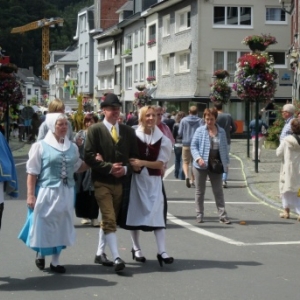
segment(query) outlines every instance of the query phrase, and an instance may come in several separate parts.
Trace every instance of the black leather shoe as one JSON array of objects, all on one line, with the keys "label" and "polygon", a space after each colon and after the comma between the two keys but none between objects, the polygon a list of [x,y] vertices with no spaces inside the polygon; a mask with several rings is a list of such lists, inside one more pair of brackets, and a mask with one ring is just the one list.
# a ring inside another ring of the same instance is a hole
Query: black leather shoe
[{"label": "black leather shoe", "polygon": [[35,262],[36,265],[39,270],[43,270],[45,267],[45,258],[36,258],[38,257],[38,253],[36,253],[36,257]]},{"label": "black leather shoe", "polygon": [[132,255],[132,259],[138,261],[136,262],[141,262],[145,263],[146,262],[146,258],[144,256],[140,257],[138,257],[134,254],[136,253],[134,252],[141,251],[140,249],[134,250],[133,248],[131,249]]},{"label": "black leather shoe", "polygon": [[60,265],[54,266],[50,263],[50,268],[53,272],[58,273],[65,273],[66,271],[65,267]]},{"label": "black leather shoe", "polygon": [[163,258],[162,255],[162,254],[166,252],[162,252],[161,254],[157,254],[157,258],[160,266],[162,267],[163,265],[163,261],[166,264],[172,264],[174,262],[174,258],[172,257]]},{"label": "black leather shoe", "polygon": [[101,264],[104,266],[112,266],[115,264],[112,261],[108,260],[106,255],[107,254],[103,253],[102,254],[98,256],[96,254],[94,261],[94,263]]},{"label": "black leather shoe", "polygon": [[114,268],[116,272],[121,271],[125,268],[125,262],[119,257],[115,259],[114,262]]},{"label": "black leather shoe", "polygon": [[35,259],[35,263],[38,269],[40,270],[44,270],[45,266],[45,259],[39,258],[41,259],[37,258]]}]

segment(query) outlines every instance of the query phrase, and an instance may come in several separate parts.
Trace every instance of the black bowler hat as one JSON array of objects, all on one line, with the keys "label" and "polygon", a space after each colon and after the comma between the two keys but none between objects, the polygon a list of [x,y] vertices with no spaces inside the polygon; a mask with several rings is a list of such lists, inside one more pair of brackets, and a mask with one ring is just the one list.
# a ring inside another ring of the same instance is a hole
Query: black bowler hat
[{"label": "black bowler hat", "polygon": [[118,95],[116,95],[112,93],[108,93],[105,97],[104,101],[102,102],[101,103],[101,108],[107,107],[108,106],[122,106],[122,104],[117,96]]}]

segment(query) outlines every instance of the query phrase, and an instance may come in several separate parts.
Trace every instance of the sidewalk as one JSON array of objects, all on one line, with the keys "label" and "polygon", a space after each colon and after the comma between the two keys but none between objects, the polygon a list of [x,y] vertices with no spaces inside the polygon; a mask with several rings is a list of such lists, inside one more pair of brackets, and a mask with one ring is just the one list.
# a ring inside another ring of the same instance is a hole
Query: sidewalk
[{"label": "sidewalk", "polygon": [[[238,140],[240,139],[235,139],[231,141],[231,149],[230,153],[235,156],[239,158],[241,161],[248,186],[251,191],[255,196],[268,203],[277,207],[281,207],[281,200],[279,196],[279,185],[280,159],[276,155],[276,149],[262,149],[261,157],[261,161],[258,165],[258,173],[255,172],[255,164],[252,160],[252,145],[250,140],[250,158],[247,157],[247,139]],[[229,180],[230,178],[230,172],[229,174]]]},{"label": "sidewalk", "polygon": [[[279,197],[279,181],[280,159],[276,157],[275,149],[262,149],[261,161],[258,165],[258,173],[256,173],[254,163],[251,158],[247,157],[247,139],[233,139],[231,142],[231,149],[230,153],[240,159],[248,186],[251,192],[258,198],[268,203],[277,207],[281,207],[281,201]],[[23,142],[19,142],[17,138],[11,138],[9,145],[15,158],[22,156],[27,155],[31,145]],[[251,155],[252,145],[250,140],[250,157]],[[229,182],[230,182],[230,173],[229,174]],[[230,188],[230,183],[227,187]]]}]

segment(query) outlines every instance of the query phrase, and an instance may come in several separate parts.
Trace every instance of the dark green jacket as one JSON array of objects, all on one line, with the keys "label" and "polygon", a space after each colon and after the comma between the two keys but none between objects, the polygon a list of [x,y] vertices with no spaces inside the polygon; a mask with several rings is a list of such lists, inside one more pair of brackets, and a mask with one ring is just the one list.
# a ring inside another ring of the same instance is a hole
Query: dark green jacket
[{"label": "dark green jacket", "polygon": [[[124,178],[116,178],[109,174],[113,163],[122,162],[124,166],[127,166],[127,175],[132,174],[132,168],[129,162],[129,158],[138,158],[139,156],[136,136],[134,130],[127,125],[119,124],[119,139],[117,143],[114,142],[109,131],[103,123],[98,123],[93,125],[88,129],[87,138],[85,143],[84,160],[92,169],[92,181],[96,180],[107,183],[111,183],[122,182]],[[101,154],[103,158],[103,162],[96,161],[96,155],[97,153]]]}]

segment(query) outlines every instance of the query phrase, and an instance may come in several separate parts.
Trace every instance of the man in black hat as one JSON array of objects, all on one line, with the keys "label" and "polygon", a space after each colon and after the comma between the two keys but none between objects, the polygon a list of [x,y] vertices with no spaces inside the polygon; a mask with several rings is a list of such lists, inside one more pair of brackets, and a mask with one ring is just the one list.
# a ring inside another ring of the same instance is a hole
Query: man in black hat
[{"label": "man in black hat", "polygon": [[[129,158],[135,158],[139,157],[138,152],[137,140],[133,129],[126,125],[117,123],[120,113],[121,103],[115,94],[109,93],[101,104],[101,108],[105,116],[103,122],[95,124],[89,128],[85,146],[85,161],[92,169],[92,179],[94,184],[95,196],[102,215],[102,219],[100,227],[98,248],[94,262],[107,266],[114,266],[117,273],[125,268],[125,263],[120,257],[118,251],[116,234],[118,214],[120,210],[122,199],[122,184],[132,172],[132,168],[129,162]],[[113,262],[107,259],[104,249],[107,243],[113,256]],[[102,161],[98,160],[95,155],[99,153],[102,157]]]}]

